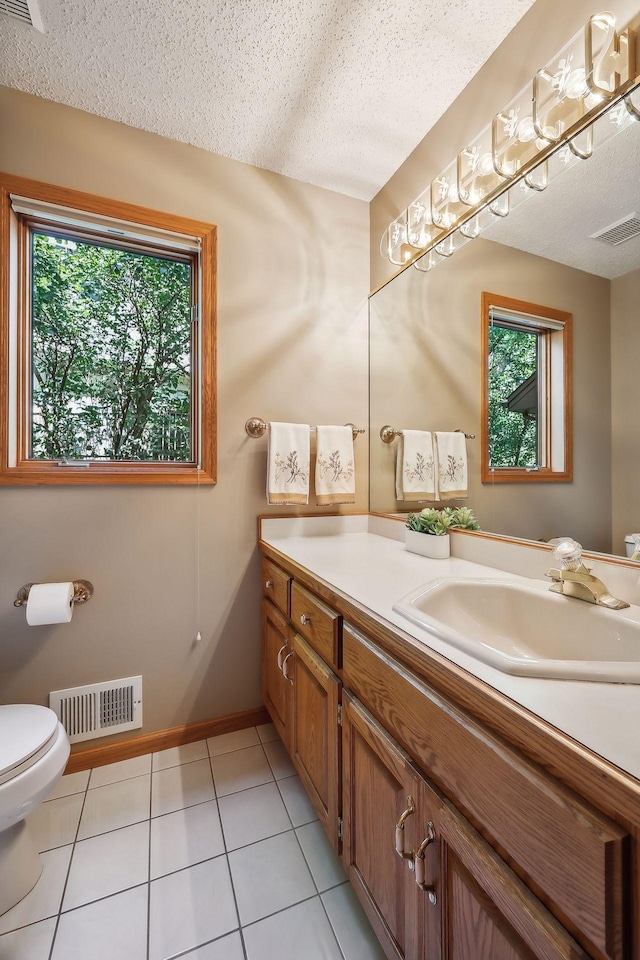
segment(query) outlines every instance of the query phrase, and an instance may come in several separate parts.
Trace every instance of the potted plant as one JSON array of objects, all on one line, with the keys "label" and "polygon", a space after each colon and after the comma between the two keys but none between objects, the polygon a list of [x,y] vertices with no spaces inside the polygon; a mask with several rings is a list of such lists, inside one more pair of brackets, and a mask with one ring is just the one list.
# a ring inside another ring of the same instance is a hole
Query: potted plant
[{"label": "potted plant", "polygon": [[407,517],[405,535],[405,545],[407,550],[425,556],[436,559],[443,559],[450,556],[450,543],[449,530],[454,529],[479,530],[479,525],[471,509],[466,507],[454,508],[447,507],[441,510],[433,508],[425,508],[418,514],[409,513]]}]

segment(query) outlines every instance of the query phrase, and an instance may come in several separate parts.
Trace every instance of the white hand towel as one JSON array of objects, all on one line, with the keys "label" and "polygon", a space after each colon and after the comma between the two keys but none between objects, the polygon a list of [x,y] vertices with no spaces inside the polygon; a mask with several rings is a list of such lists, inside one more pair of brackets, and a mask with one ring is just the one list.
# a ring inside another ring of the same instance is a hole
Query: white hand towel
[{"label": "white hand towel", "polygon": [[434,449],[437,467],[438,491],[438,498],[442,501],[457,499],[466,499],[468,495],[468,480],[466,439],[463,432],[435,432],[434,437]]},{"label": "white hand towel", "polygon": [[308,424],[299,424],[272,422],[269,427],[267,486],[267,500],[269,504],[308,504],[309,494],[310,454],[310,428]]},{"label": "white hand towel", "polygon": [[422,501],[434,501],[437,497],[437,489],[433,440],[431,433],[424,431],[404,430],[399,439],[396,467],[396,496],[398,500],[415,502]]},{"label": "white hand towel", "polygon": [[316,498],[317,505],[340,504],[350,504],[355,502],[354,446],[352,428],[348,426],[324,426],[318,425],[316,429],[317,435],[317,450],[315,480]]}]

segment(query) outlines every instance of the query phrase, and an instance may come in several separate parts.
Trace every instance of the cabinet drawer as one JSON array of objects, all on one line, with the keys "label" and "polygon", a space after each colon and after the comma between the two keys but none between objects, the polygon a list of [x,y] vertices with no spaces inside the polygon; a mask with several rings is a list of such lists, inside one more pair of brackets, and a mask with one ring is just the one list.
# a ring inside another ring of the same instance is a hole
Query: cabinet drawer
[{"label": "cabinet drawer", "polygon": [[600,814],[513,747],[497,737],[382,650],[347,626],[343,637],[343,681],[384,725],[393,730],[397,740],[443,791],[451,797],[509,859],[523,877],[581,942],[613,960],[623,958],[625,833],[617,824]]},{"label": "cabinet drawer", "polygon": [[265,558],[262,562],[262,588],[263,596],[267,597],[285,616],[289,616],[290,606],[290,586],[292,578],[287,573]]},{"label": "cabinet drawer", "polygon": [[339,669],[340,663],[342,626],[342,616],[325,605],[309,592],[294,581],[291,587],[291,619],[295,628],[321,657],[335,669]]}]

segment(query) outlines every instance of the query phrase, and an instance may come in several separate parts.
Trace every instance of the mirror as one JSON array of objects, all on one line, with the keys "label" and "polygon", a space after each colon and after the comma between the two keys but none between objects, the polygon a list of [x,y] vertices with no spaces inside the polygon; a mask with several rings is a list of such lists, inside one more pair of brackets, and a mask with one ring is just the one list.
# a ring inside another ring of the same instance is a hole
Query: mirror
[{"label": "mirror", "polygon": [[[571,158],[566,170],[524,203],[515,205],[507,217],[498,218],[479,236],[427,273],[410,266],[370,298],[370,510],[382,513],[408,512],[417,506],[396,500],[394,478],[397,443],[382,444],[379,433],[385,423],[399,429],[463,431],[476,437],[467,441],[469,485],[467,504],[474,510],[484,531],[537,541],[571,535],[587,550],[627,556],[625,537],[640,530],[640,420],[637,413],[636,377],[640,355],[640,125],[635,117],[610,111],[595,122],[593,155],[587,159]],[[538,476],[526,483],[497,481],[489,468],[482,477],[482,435],[488,436],[488,424],[483,421],[482,293],[552,308],[572,317],[572,382],[568,387],[573,404],[573,476],[545,483]],[[598,145],[598,125],[620,123],[620,132]]]}]

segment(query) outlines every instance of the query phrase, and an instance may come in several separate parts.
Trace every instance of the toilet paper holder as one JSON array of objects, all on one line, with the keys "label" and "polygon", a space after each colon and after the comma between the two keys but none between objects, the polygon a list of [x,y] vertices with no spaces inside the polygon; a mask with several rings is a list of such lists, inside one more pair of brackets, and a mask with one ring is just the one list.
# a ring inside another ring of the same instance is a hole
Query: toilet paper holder
[{"label": "toilet paper holder", "polygon": [[[94,589],[92,583],[86,580],[73,580],[74,594],[72,600],[73,604],[82,604],[88,601],[93,595]],[[34,583],[29,583],[21,587],[14,602],[15,607],[26,606],[30,590]]]}]

